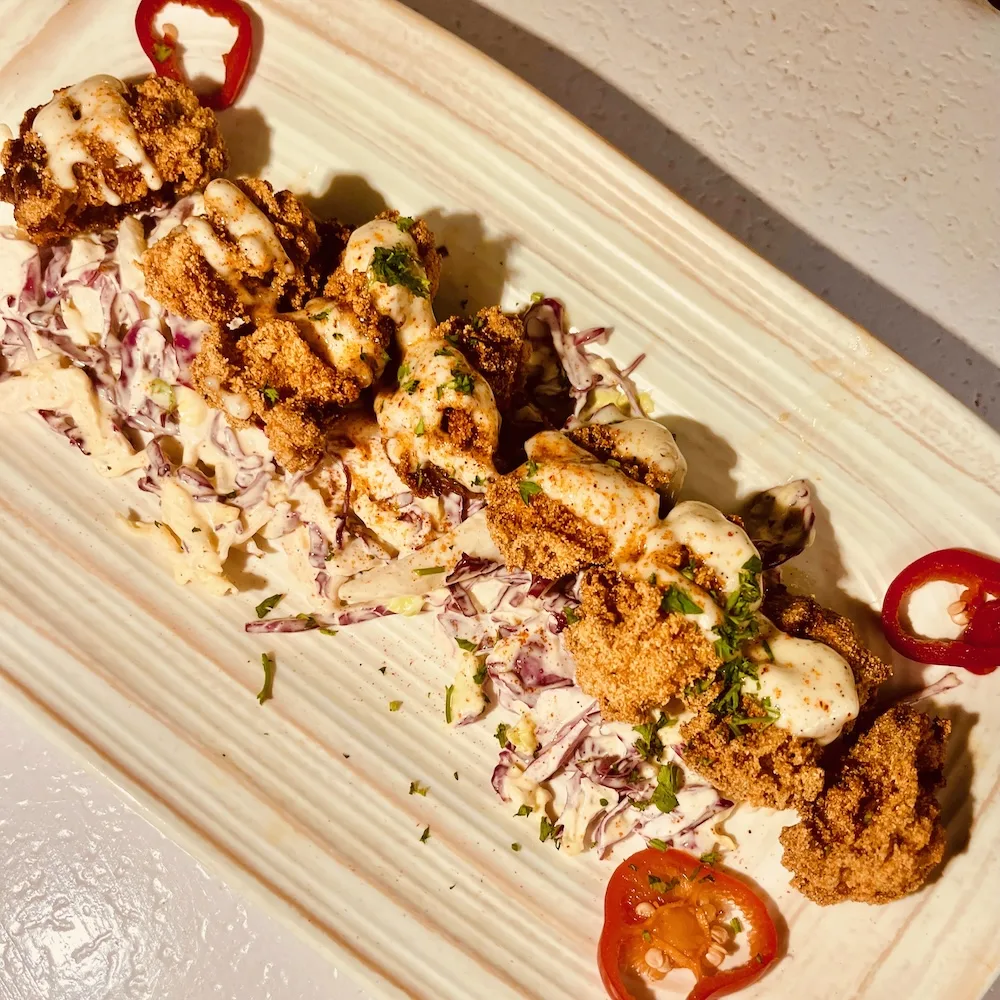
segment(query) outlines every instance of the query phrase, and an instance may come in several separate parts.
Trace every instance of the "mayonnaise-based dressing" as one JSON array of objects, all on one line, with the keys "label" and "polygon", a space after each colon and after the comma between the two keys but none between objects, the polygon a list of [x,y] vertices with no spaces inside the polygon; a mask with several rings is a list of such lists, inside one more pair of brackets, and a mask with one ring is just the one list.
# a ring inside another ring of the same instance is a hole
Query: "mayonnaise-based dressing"
[{"label": "mayonnaise-based dressing", "polygon": [[[78,164],[94,165],[94,161],[87,145],[87,139],[99,140],[114,148],[120,167],[138,166],[146,185],[153,191],[162,188],[162,178],[142,145],[138,134],[129,117],[129,108],[124,98],[125,86],[119,79],[106,75],[97,75],[56,92],[51,101],[38,111],[31,128],[46,149],[48,167],[55,183],[66,190],[73,190],[78,184],[73,168]],[[121,199],[104,183],[104,196],[109,205],[121,205]]]},{"label": "mayonnaise-based dressing", "polygon": [[615,441],[620,453],[633,458],[667,481],[667,486],[658,488],[658,492],[672,500],[676,498],[683,484],[687,471],[687,463],[670,431],[659,422],[643,417],[626,419],[605,425],[607,432]]},{"label": "mayonnaise-based dressing", "polygon": [[364,325],[352,310],[344,308],[331,299],[317,298],[307,302],[302,310],[288,315],[297,322],[303,335],[315,352],[340,373],[352,376],[362,387],[367,387],[382,374],[388,355],[382,345],[377,328]]},{"label": "mayonnaise-based dressing", "polygon": [[[243,302],[248,304],[255,299],[242,285],[240,277],[246,266],[261,274],[271,271],[288,274],[293,273],[294,268],[270,220],[239,187],[223,178],[209,182],[198,206],[199,211],[185,219],[182,225],[212,269],[233,286]],[[235,255],[229,242],[220,235],[220,228],[236,245],[241,254]]]},{"label": "mayonnaise-based dressing", "polygon": [[718,576],[726,598],[740,589],[740,574],[748,560],[760,556],[744,530],[711,505],[698,501],[686,501],[673,508],[665,519],[665,523],[675,541],[687,546],[695,556]]},{"label": "mayonnaise-based dressing", "polygon": [[[644,535],[658,523],[659,497],[652,489],[636,482],[618,470],[599,461],[574,443],[564,433],[551,431],[535,435],[526,443],[526,455],[537,466],[532,479],[546,496],[561,503],[582,519],[606,532],[612,547],[612,560],[622,562],[641,549]],[[522,466],[520,474],[526,476],[526,467]]]},{"label": "mayonnaise-based dressing", "polygon": [[852,671],[848,663],[834,650],[822,643],[774,631],[764,634],[774,660],[770,661],[761,645],[755,649],[758,666],[759,690],[753,692],[753,681],[748,681],[744,686],[761,699],[768,698],[772,707],[779,710],[775,725],[788,731],[795,736],[814,739],[823,746],[838,738],[846,724],[858,716],[859,701]]}]

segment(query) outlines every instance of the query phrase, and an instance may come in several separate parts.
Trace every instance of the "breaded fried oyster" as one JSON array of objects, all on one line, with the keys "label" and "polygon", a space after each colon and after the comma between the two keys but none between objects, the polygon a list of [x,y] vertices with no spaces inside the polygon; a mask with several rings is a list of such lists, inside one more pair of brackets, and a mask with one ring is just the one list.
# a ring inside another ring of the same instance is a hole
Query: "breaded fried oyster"
[{"label": "breaded fried oyster", "polygon": [[780,839],[785,850],[781,863],[793,873],[792,885],[822,906],[847,900],[880,904],[892,901],[919,889],[944,856],[945,836],[935,792],[944,782],[943,770],[950,723],[899,704],[881,715],[849,751],[828,789],[803,811],[800,823],[783,829]]},{"label": "breaded fried oyster", "polygon": [[312,217],[291,191],[274,191],[269,183],[253,177],[234,180],[214,179],[195,200],[194,212],[151,245],[141,259],[147,291],[172,313],[222,326],[281,308],[296,309],[317,292],[318,276],[309,263],[319,247],[319,237]]},{"label": "breaded fried oyster", "polygon": [[128,214],[173,203],[176,199],[200,189],[224,171],[229,160],[213,113],[201,105],[193,91],[182,83],[154,76],[134,86],[104,74],[56,91],[50,103],[29,110],[23,118],[18,136],[5,142],[0,161],[5,171],[0,179],[0,198],[13,204],[15,220],[34,242],[44,246],[78,234],[112,227]]}]

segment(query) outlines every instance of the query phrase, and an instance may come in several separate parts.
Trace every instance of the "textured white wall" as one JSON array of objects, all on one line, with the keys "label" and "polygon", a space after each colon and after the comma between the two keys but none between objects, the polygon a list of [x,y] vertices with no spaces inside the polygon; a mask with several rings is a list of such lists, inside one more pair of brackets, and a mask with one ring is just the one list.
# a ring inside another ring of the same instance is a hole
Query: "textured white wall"
[{"label": "textured white wall", "polygon": [[404,0],[411,6],[476,45],[563,105],[728,231],[885,341],[1000,429],[1000,115],[1000,15],[984,0],[581,0],[487,0],[488,11],[472,0]]}]

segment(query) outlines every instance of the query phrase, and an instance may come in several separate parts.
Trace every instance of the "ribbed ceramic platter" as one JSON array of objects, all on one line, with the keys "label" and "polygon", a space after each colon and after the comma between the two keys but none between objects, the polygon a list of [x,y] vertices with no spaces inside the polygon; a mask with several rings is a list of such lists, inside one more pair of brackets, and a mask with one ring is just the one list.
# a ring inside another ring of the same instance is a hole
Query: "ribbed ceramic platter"
[{"label": "ribbed ceramic platter", "polygon": [[[444,1000],[474,997],[584,998],[602,995],[593,960],[609,863],[559,855],[497,801],[488,782],[497,747],[488,726],[456,735],[444,726],[441,695],[449,670],[430,630],[413,620],[372,622],[336,636],[250,637],[241,628],[264,589],[220,601],[176,588],[152,556],[115,527],[133,498],[128,484],[105,481],[37,420],[5,421],[0,438],[0,675],[3,690],[143,803],[170,834],[228,878],[254,892],[379,994]],[[425,213],[450,251],[438,314],[469,301],[523,300],[536,288],[565,299],[576,324],[614,323],[613,353],[620,361],[647,351],[641,379],[682,444],[691,468],[688,493],[730,509],[748,492],[800,475],[813,481],[822,504],[818,541],[803,559],[796,580],[853,617],[881,650],[873,611],[894,571],[925,550],[957,543],[999,553],[1000,442],[986,427],[897,357],[735,243],[542,97],[463,44],[387,0],[259,0],[263,53],[240,107],[222,116],[238,167],[315,197],[317,206],[359,222],[387,203],[409,214]],[[781,819],[744,813],[735,823],[741,847],[731,860],[771,894],[788,926],[788,955],[747,997],[977,999],[1000,965],[995,926],[1000,868],[994,849],[1000,835],[1000,678],[968,678],[938,704],[956,723],[944,808],[953,856],[922,893],[891,906],[818,908],[788,889],[775,837]],[[0,118],[12,123],[57,87],[99,71],[129,77],[146,71],[130,25],[135,0],[1,1],[5,63],[0,71]],[[192,64],[208,69],[221,42],[203,21],[177,13]],[[278,655],[276,698],[258,706],[260,652]],[[431,786],[427,798],[406,794],[414,778]]]}]

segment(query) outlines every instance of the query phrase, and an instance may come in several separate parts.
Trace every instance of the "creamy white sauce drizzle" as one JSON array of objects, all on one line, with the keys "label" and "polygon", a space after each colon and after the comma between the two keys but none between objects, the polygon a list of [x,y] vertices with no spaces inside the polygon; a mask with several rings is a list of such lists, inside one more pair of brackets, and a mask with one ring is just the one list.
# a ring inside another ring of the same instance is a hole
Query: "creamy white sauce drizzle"
[{"label": "creamy white sauce drizzle", "polygon": [[669,430],[658,422],[647,418],[630,418],[605,425],[607,433],[613,437],[622,454],[628,455],[668,480],[669,485],[658,488],[658,492],[674,501],[683,485],[687,470],[687,463]]},{"label": "creamy white sauce drizzle", "polygon": [[297,322],[304,337],[316,353],[341,373],[351,375],[362,387],[367,387],[382,374],[388,355],[381,344],[377,329],[364,325],[352,310],[343,308],[331,299],[318,298],[308,301],[301,311],[288,315]]},{"label": "creamy white sauce drizzle", "polygon": [[[114,149],[120,167],[137,166],[150,190],[158,190],[162,185],[162,179],[143,147],[129,116],[129,108],[123,97],[125,88],[122,82],[108,75],[97,75],[55,93],[51,101],[39,110],[32,125],[32,130],[45,146],[48,166],[56,185],[67,190],[73,190],[78,184],[73,168],[78,164],[94,165],[94,161],[87,147],[87,138],[103,141]],[[121,205],[121,199],[104,183],[104,196],[109,205]]]},{"label": "creamy white sauce drizzle", "polygon": [[[263,272],[274,270],[288,274],[294,272],[294,268],[270,220],[239,187],[223,178],[210,181],[204,191],[202,207],[205,215],[191,215],[183,224],[192,240],[213,269],[224,278],[233,279],[239,274],[245,261],[254,271]],[[231,245],[220,237],[216,227],[220,227],[236,244],[243,259],[234,256]]]},{"label": "creamy white sauce drizzle", "polygon": [[836,651],[819,642],[793,637],[775,630],[765,634],[775,661],[770,663],[762,646],[758,645],[754,652],[758,662],[759,690],[754,692],[753,681],[746,682],[745,688],[760,698],[769,698],[771,705],[780,712],[775,724],[796,736],[814,739],[823,746],[839,736],[845,724],[858,716],[859,701],[851,667]]}]

